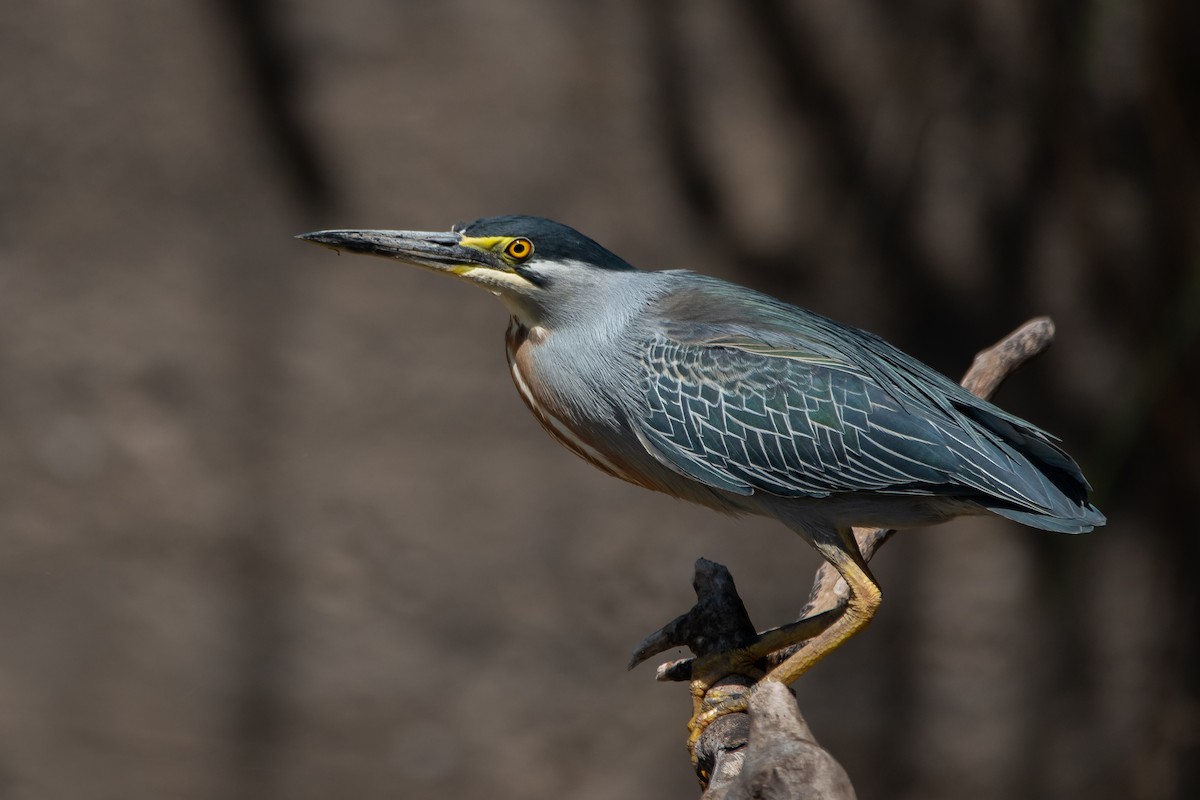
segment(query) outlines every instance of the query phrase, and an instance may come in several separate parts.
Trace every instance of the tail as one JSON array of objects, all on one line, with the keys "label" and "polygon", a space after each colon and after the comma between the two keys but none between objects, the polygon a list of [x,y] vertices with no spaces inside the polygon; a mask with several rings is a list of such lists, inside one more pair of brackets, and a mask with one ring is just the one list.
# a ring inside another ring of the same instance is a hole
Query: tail
[{"label": "tail", "polygon": [[1106,518],[1093,504],[1085,503],[1080,506],[1080,515],[1068,518],[998,506],[984,506],[990,511],[998,515],[1035,528],[1060,533],[1086,533],[1106,524]]},{"label": "tail", "polygon": [[1021,490],[1017,496],[1007,493],[988,497],[981,501],[982,506],[993,513],[1035,528],[1059,533],[1084,533],[1106,524],[1106,517],[1087,499],[1091,488],[1076,462],[1041,430],[1013,417],[995,415],[987,407],[960,409],[973,421],[995,437],[994,441],[1019,466]]}]

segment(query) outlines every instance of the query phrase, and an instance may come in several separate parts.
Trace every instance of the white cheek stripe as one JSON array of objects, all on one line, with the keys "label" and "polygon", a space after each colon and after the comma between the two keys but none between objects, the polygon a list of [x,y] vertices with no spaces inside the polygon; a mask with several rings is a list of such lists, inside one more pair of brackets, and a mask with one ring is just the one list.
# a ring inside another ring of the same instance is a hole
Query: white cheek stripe
[{"label": "white cheek stripe", "polygon": [[561,443],[577,455],[599,466],[610,473],[627,481],[633,482],[624,471],[620,469],[601,453],[581,440],[570,428],[539,405],[520,372],[515,359],[510,353],[510,366],[514,382],[521,396],[542,422],[552,428],[552,432]]}]

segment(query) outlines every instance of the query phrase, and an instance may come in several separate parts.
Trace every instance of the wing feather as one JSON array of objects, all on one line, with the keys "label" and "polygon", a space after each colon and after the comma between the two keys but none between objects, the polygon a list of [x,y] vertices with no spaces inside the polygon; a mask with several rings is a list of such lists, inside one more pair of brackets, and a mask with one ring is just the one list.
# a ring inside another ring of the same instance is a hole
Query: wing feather
[{"label": "wing feather", "polygon": [[641,381],[647,409],[640,421],[643,443],[662,463],[708,485],[743,495],[759,491],[785,496],[822,498],[834,493],[864,491],[911,495],[973,492],[998,496],[1027,507],[1039,489],[1020,479],[1018,465],[993,434],[939,404],[896,400],[894,387],[882,386],[866,371],[828,357],[806,358],[799,348],[776,352],[760,344],[747,348],[742,341],[679,342],[660,335],[645,351]]},{"label": "wing feather", "polygon": [[653,319],[642,361],[641,386],[647,410],[635,424],[646,448],[663,463],[704,483],[741,494],[763,491],[785,496],[820,498],[839,492],[865,491],[901,495],[955,495],[971,498],[997,513],[1050,530],[1080,531],[1105,522],[1102,514],[1087,502],[1088,486],[1077,465],[1047,432],[972,395],[945,377],[873,335],[747,289],[691,273],[673,273],[688,287],[662,295],[647,312]]}]

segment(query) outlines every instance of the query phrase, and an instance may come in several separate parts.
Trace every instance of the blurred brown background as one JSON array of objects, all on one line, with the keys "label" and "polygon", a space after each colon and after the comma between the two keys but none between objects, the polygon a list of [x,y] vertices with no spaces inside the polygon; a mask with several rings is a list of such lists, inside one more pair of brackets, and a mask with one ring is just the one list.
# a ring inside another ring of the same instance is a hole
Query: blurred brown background
[{"label": "blurred brown background", "polygon": [[683,748],[688,693],[623,665],[640,638],[689,606],[692,561],[701,554],[730,565],[759,625],[781,624],[801,605],[816,561],[799,540],[763,521],[731,521],[608,479],[546,438],[512,390],[503,359],[504,310],[482,291],[378,260],[335,256],[290,238],[315,227],[443,228],[490,213],[527,212],[567,221],[642,267],[688,267],[744,282],[874,331],[955,376],[978,350],[1034,314],[1052,314],[1060,330],[1054,350],[1011,380],[998,402],[1059,434],[1092,478],[1111,525],[1091,537],[1056,537],[997,520],[965,521],[897,538],[876,561],[886,600],[876,625],[800,682],[798,698],[818,738],[845,764],[863,798],[1180,798],[1200,795],[1194,515],[1200,476],[1199,8],[1190,0],[897,2],[893,0],[515,2],[34,0],[0,12],[0,798],[689,798],[697,794]]}]

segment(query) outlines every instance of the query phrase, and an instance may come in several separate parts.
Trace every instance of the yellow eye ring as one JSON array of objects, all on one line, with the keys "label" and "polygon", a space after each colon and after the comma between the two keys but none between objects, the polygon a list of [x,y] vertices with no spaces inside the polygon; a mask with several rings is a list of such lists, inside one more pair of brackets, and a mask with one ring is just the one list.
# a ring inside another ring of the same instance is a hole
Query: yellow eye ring
[{"label": "yellow eye ring", "polygon": [[506,245],[504,252],[508,257],[518,261],[522,261],[528,258],[532,255],[534,247],[531,241],[525,238],[515,238]]}]

